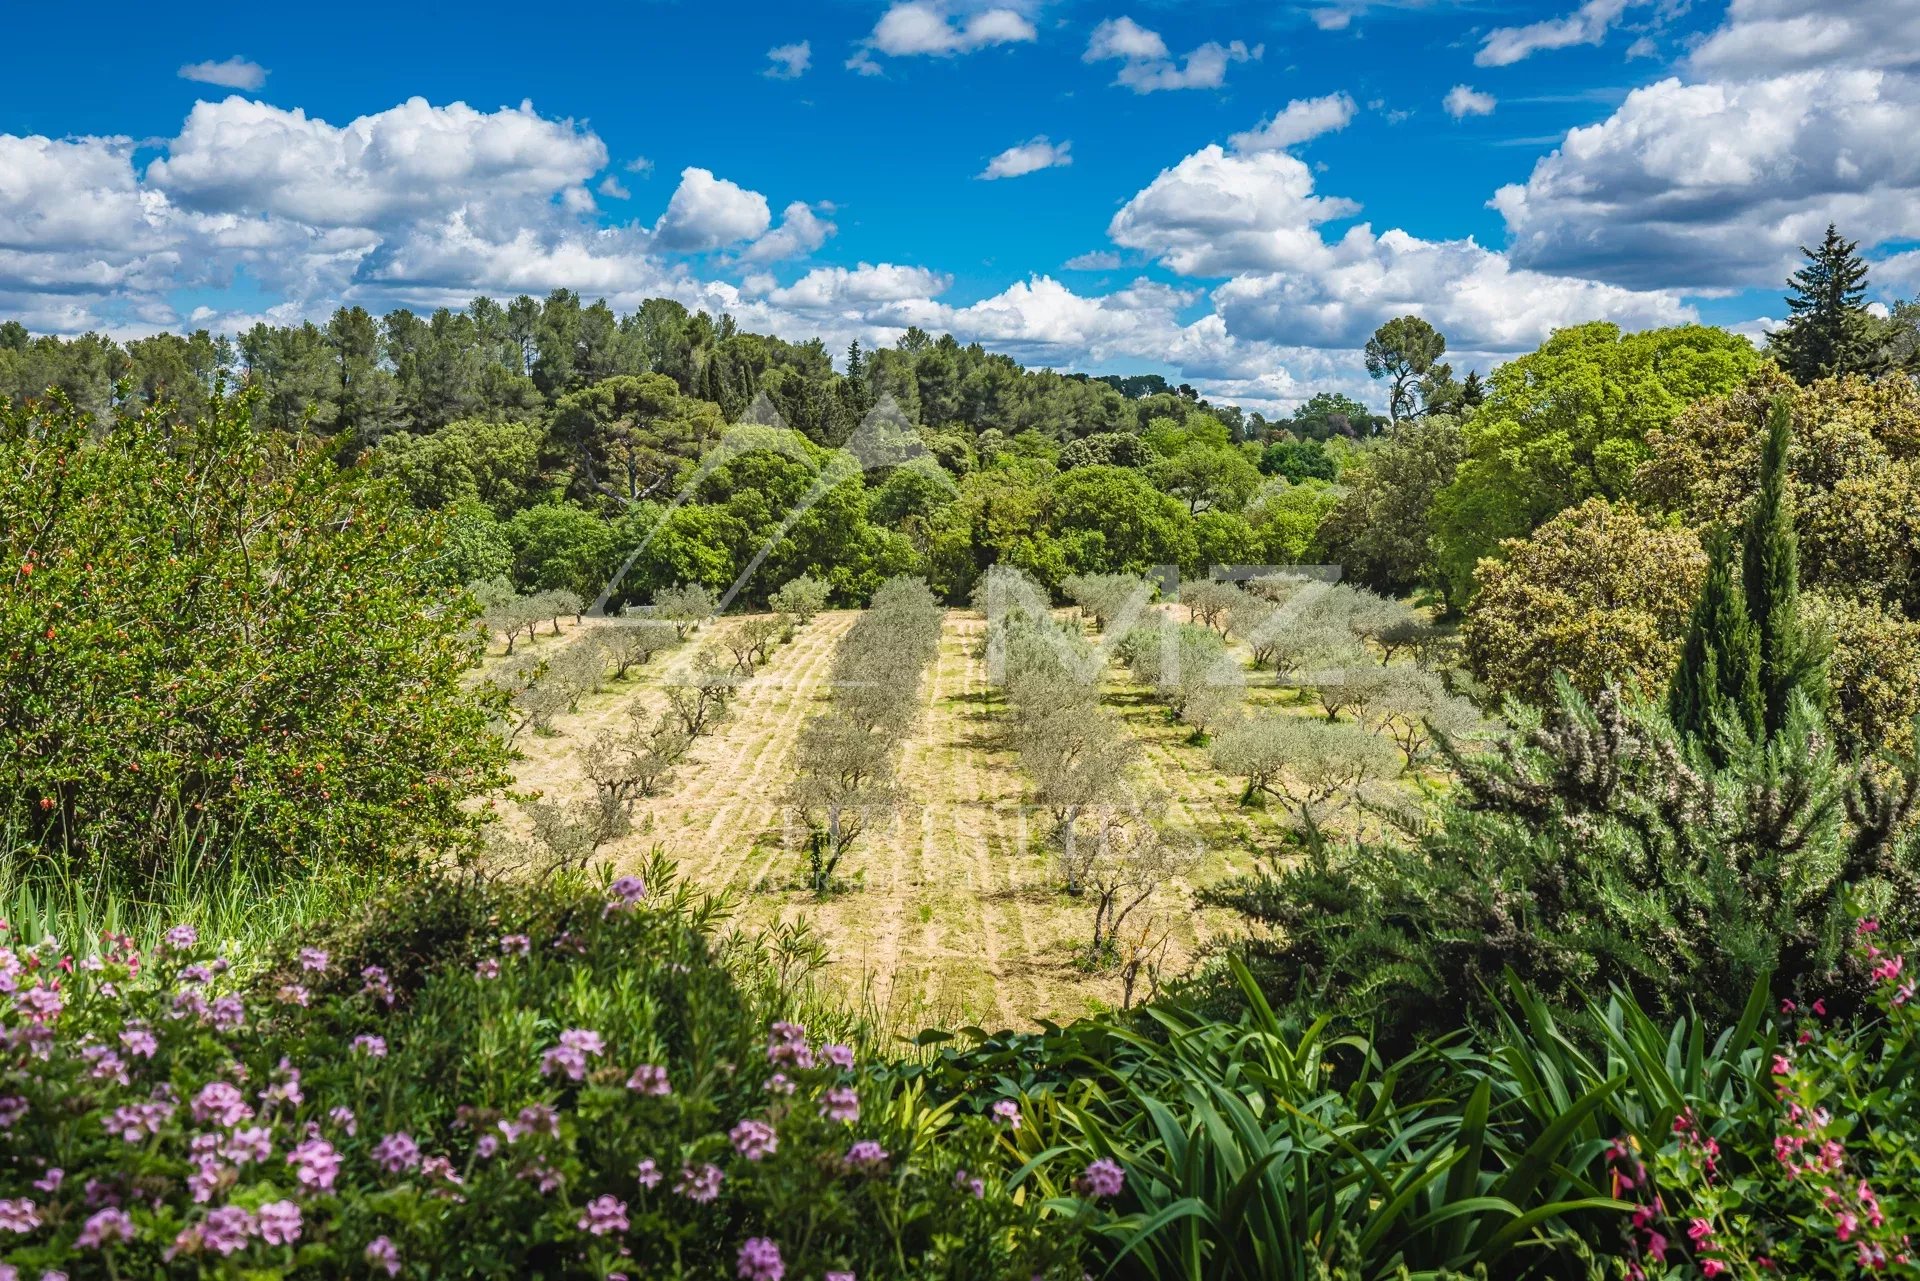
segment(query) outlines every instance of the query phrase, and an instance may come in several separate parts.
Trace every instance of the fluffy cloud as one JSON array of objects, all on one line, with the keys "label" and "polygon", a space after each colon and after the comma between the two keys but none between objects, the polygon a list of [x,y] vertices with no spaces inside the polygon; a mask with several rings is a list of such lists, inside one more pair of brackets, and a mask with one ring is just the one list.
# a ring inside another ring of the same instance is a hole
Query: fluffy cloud
[{"label": "fluffy cloud", "polygon": [[1070,142],[1053,143],[1043,135],[1008,148],[994,156],[977,177],[986,181],[1021,176],[1049,168],[1071,165]]},{"label": "fluffy cloud", "polygon": [[1063,269],[1078,271],[1111,271],[1121,266],[1122,260],[1119,254],[1109,251],[1090,251],[1075,256],[1062,264]]},{"label": "fluffy cloud", "polygon": [[837,229],[834,223],[821,217],[806,203],[797,201],[789,204],[783,212],[780,226],[760,236],[738,256],[745,262],[766,263],[806,256],[819,248]]},{"label": "fluffy cloud", "polygon": [[1008,8],[988,8],[963,16],[951,14],[945,6],[928,0],[901,0],[884,13],[866,42],[871,49],[893,57],[922,55],[953,56],[996,44],[1030,42],[1038,37],[1033,24],[1016,10]]},{"label": "fluffy cloud", "polygon": [[687,167],[654,231],[655,240],[662,248],[677,252],[705,252],[761,236],[771,224],[770,208],[765,196],[718,177],[705,168]]},{"label": "fluffy cloud", "polygon": [[1151,254],[1182,275],[1204,277],[1287,268],[1304,262],[1322,245],[1318,225],[1357,212],[1360,206],[1349,200],[1315,194],[1312,171],[1299,158],[1280,150],[1237,155],[1211,144],[1163,172],[1114,215],[1107,232],[1114,243]]},{"label": "fluffy cloud", "polygon": [[1356,104],[1350,96],[1342,92],[1318,98],[1292,100],[1284,109],[1253,130],[1232,135],[1229,143],[1242,153],[1290,148],[1324,134],[1345,129],[1356,113]]},{"label": "fluffy cloud", "polygon": [[1838,64],[1855,67],[1912,69],[1920,65],[1920,7],[1903,0],[1732,0],[1724,22],[1692,51],[1688,66],[1701,76],[1749,77]]},{"label": "fluffy cloud", "polygon": [[1603,123],[1571,131],[1559,149],[1537,162],[1526,183],[1502,187],[1491,202],[1507,222],[1516,259],[1543,268],[1580,271],[1628,284],[1659,280],[1704,289],[1778,283],[1802,243],[1817,239],[1829,220],[1869,245],[1920,235],[1920,152],[1911,141],[1920,131],[1920,80],[1879,69],[1825,69],[1789,73],[1746,82],[1687,83],[1674,77],[1637,90]]},{"label": "fluffy cloud", "polygon": [[1483,116],[1493,114],[1498,101],[1491,95],[1478,91],[1465,84],[1455,84],[1444,97],[1442,105],[1447,114],[1456,120],[1471,116]]},{"label": "fluffy cloud", "polygon": [[1114,82],[1141,94],[1162,90],[1221,87],[1228,64],[1261,58],[1264,46],[1249,47],[1239,40],[1224,46],[1215,42],[1207,42],[1188,53],[1182,61],[1171,57],[1162,37],[1125,16],[1101,22],[1093,32],[1082,61],[1091,62],[1117,60],[1123,63]]},{"label": "fluffy cloud", "polygon": [[794,79],[804,74],[810,67],[811,54],[810,41],[803,40],[797,43],[777,46],[768,50],[769,65],[764,74],[774,79]]},{"label": "fluffy cloud", "polygon": [[236,55],[221,61],[206,61],[184,65],[178,71],[179,77],[192,81],[252,92],[262,87],[269,73],[263,66],[248,59]]},{"label": "fluffy cloud", "polygon": [[770,290],[767,300],[781,307],[808,314],[838,313],[852,318],[889,305],[930,300],[950,286],[950,278],[922,267],[860,263],[856,268],[826,267],[813,269],[789,286]]},{"label": "fluffy cloud", "polygon": [[1356,348],[1380,321],[1409,311],[1424,315],[1446,330],[1455,347],[1469,352],[1514,352],[1539,343],[1554,327],[1604,316],[1631,325],[1677,323],[1694,315],[1672,292],[1631,290],[1588,280],[1514,268],[1505,256],[1471,240],[1427,241],[1398,229],[1378,233],[1368,224],[1355,225],[1331,241],[1321,227],[1359,212],[1355,202],[1316,192],[1313,173],[1303,161],[1284,151],[1230,152],[1216,145],[1201,149],[1163,172],[1115,215],[1108,229],[1114,243],[1144,252],[1185,277],[1225,278],[1210,294],[1217,317],[1235,339],[1284,347]]},{"label": "fluffy cloud", "polygon": [[1506,66],[1520,61],[1537,52],[1581,45],[1598,45],[1621,20],[1628,9],[1652,2],[1648,0],[1587,0],[1573,13],[1562,17],[1538,21],[1523,26],[1498,28],[1488,33],[1474,59],[1477,66],[1488,67]]},{"label": "fluffy cloud", "polygon": [[1920,236],[1920,99],[1920,7],[1867,0],[1733,0],[1723,23],[1696,46],[1681,74],[1635,90],[1604,121],[1570,131],[1559,148],[1537,161],[1526,182],[1502,187],[1491,202],[1506,222],[1515,261],[1540,269],[1579,272],[1625,285],[1660,283],[1700,290],[1776,286],[1797,260],[1797,246],[1818,239],[1830,220],[1869,247]]},{"label": "fluffy cloud", "polygon": [[218,103],[197,103],[165,155],[148,166],[146,181],[186,208],[274,216],[314,226],[366,226],[452,211],[475,203],[546,197],[583,184],[607,162],[602,141],[569,120],[548,120],[527,103],[485,114],[460,102],[437,108],[421,98],[338,127],[306,114],[235,96]]}]

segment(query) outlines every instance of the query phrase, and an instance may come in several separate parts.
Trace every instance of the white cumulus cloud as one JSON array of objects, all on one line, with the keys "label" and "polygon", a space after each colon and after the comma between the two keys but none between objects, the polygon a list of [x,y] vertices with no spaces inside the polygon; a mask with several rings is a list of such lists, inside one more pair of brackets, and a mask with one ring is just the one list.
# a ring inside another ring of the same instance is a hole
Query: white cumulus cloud
[{"label": "white cumulus cloud", "polygon": [[922,55],[953,56],[997,44],[1032,42],[1038,36],[1032,23],[1016,10],[1004,7],[983,9],[964,15],[954,14],[944,5],[928,0],[899,0],[882,15],[866,43],[870,49],[895,57]]},{"label": "white cumulus cloud", "polygon": [[653,231],[656,242],[663,248],[677,252],[705,252],[759,237],[771,224],[771,209],[764,195],[715,176],[710,170],[689,166],[682,171],[681,180]]},{"label": "white cumulus cloud", "polygon": [[1233,148],[1241,152],[1285,149],[1345,128],[1355,116],[1356,104],[1348,94],[1341,92],[1323,97],[1293,100],[1282,110],[1253,130],[1234,134],[1229,140]]},{"label": "white cumulus cloud", "polygon": [[1260,59],[1264,46],[1249,47],[1238,39],[1225,46],[1213,41],[1202,44],[1179,59],[1172,57],[1162,36],[1141,26],[1128,16],[1105,20],[1095,27],[1083,56],[1083,62],[1121,61],[1115,82],[1139,93],[1192,88],[1217,88],[1223,85],[1228,64]]},{"label": "white cumulus cloud", "polygon": [[1734,0],[1723,22],[1694,49],[1682,73],[1636,89],[1604,120],[1570,131],[1557,149],[1537,161],[1525,182],[1502,187],[1490,202],[1505,220],[1515,261],[1545,270],[1572,271],[1632,286],[1657,282],[1700,290],[1777,287],[1798,260],[1798,246],[1818,240],[1829,220],[1868,248],[1920,238],[1920,75],[1920,6],[1856,0]]},{"label": "white cumulus cloud", "polygon": [[1493,114],[1498,102],[1492,95],[1478,91],[1465,84],[1455,84],[1446,95],[1442,105],[1447,114],[1457,120],[1472,116],[1484,116]]}]

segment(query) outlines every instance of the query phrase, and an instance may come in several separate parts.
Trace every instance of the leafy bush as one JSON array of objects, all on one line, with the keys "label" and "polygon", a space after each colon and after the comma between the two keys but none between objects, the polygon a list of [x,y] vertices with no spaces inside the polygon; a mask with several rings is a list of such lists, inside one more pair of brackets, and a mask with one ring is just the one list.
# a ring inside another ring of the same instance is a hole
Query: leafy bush
[{"label": "leafy bush", "polygon": [[181,423],[158,411],[124,415],[100,429],[58,397],[0,412],[0,689],[0,827],[14,826],[29,843],[144,875],[176,835],[267,854],[281,867],[325,860],[373,861],[462,838],[476,823],[464,800],[506,781],[485,698],[462,681],[478,650],[474,601],[462,590],[441,585],[433,520],[409,512],[387,485],[336,467],[319,452],[252,426],[253,395],[215,402],[204,419]]},{"label": "leafy bush", "polygon": [[743,947],[716,942],[710,931],[725,906],[690,895],[658,863],[640,880],[513,889],[474,880],[428,882],[399,892],[360,920],[307,939],[260,978],[245,984],[183,928],[146,955],[117,940],[98,964],[73,970],[51,949],[0,950],[8,1036],[0,1053],[0,1268],[120,1276],[817,1276],[1074,1277],[1072,1234],[1039,1230],[1036,1207],[1010,1197],[993,1124],[875,1071],[852,1050],[791,1023],[793,993]]},{"label": "leafy bush", "polygon": [[1593,706],[1563,688],[1563,703],[1544,719],[1516,711],[1516,728],[1495,753],[1473,759],[1449,752],[1458,781],[1415,841],[1315,847],[1294,867],[1231,881],[1212,895],[1271,928],[1242,946],[1270,992],[1312,1011],[1336,1010],[1344,1020],[1376,1021],[1390,1039],[1452,1031],[1487,1010],[1487,993],[1510,968],[1556,1009],[1579,1009],[1588,991],[1619,983],[1650,1009],[1669,1014],[1693,1004],[1709,1017],[1731,1019],[1763,976],[1781,997],[1864,977],[1847,971],[1848,902],[1862,895],[1904,930],[1920,900],[1920,860],[1908,822],[1918,782],[1913,762],[1848,765],[1837,760],[1819,719],[1802,705],[1784,734],[1770,743],[1737,742],[1724,769],[1685,745],[1657,709],[1609,693]]}]

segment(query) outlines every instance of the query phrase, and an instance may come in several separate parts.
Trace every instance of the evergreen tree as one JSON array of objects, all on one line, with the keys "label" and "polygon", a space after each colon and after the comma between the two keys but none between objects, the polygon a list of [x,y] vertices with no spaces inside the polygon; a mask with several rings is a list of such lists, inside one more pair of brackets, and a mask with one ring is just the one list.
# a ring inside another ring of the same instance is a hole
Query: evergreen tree
[{"label": "evergreen tree", "polygon": [[1802,384],[1824,377],[1875,371],[1876,327],[1863,302],[1868,265],[1857,254],[1857,242],[1844,240],[1831,223],[1819,249],[1801,248],[1808,264],[1790,276],[1787,303],[1791,316],[1783,327],[1769,335],[1769,345],[1786,372]]},{"label": "evergreen tree", "polygon": [[1740,729],[1750,736],[1759,734],[1765,717],[1761,693],[1759,640],[1747,608],[1745,592],[1733,573],[1733,546],[1724,530],[1712,542],[1708,572],[1693,610],[1683,653],[1669,690],[1668,707],[1673,724],[1685,736],[1704,745],[1717,766],[1726,764],[1730,746],[1722,739],[1722,727]]},{"label": "evergreen tree", "polygon": [[1763,455],[1761,485],[1743,533],[1743,571],[1747,610],[1757,636],[1760,661],[1759,681],[1767,736],[1777,735],[1786,723],[1796,689],[1818,708],[1824,701],[1826,648],[1820,637],[1808,629],[1799,610],[1797,546],[1787,485],[1787,458],[1791,435],[1791,411],[1789,399],[1782,396],[1773,402]]}]

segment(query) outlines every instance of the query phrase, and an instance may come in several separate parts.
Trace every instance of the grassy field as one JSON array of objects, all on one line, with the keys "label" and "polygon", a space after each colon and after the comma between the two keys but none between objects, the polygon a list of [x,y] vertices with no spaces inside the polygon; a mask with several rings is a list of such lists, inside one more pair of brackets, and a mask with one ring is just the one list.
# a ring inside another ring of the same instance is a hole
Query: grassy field
[{"label": "grassy field", "polygon": [[[834,979],[888,1027],[1029,1025],[1040,1019],[1065,1020],[1120,1001],[1123,988],[1117,974],[1088,972],[1077,957],[1090,928],[1091,906],[1056,889],[1045,815],[1029,811],[1016,759],[998,747],[982,649],[983,618],[969,611],[947,611],[938,655],[923,686],[924,712],[901,754],[900,778],[911,801],[894,828],[858,843],[843,867],[852,887],[821,898],[801,884],[801,833],[789,829],[780,801],[799,728],[824,700],[835,644],[859,615],[835,610],[814,618],[744,686],[725,721],[698,741],[664,796],[642,803],[640,830],[601,852],[621,870],[658,844],[698,883],[735,890],[746,925],[806,919],[830,949]],[[1258,844],[1272,841],[1272,819],[1237,806],[1238,785],[1212,771],[1205,753],[1115,664],[1102,695],[1144,747],[1135,785],[1165,793],[1175,836],[1200,840],[1207,852],[1189,883],[1178,885],[1153,909],[1170,937],[1164,969],[1177,974],[1229,919],[1190,903],[1193,886],[1249,868]],[[552,736],[523,735],[518,786],[556,799],[584,795],[578,748],[599,730],[624,723],[632,708],[658,709],[664,681],[697,651],[697,639],[581,702],[578,712],[557,718]],[[590,620],[538,645],[556,649],[597,625]],[[717,637],[738,620],[709,623],[707,637]]]}]

